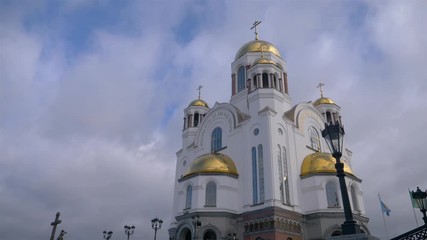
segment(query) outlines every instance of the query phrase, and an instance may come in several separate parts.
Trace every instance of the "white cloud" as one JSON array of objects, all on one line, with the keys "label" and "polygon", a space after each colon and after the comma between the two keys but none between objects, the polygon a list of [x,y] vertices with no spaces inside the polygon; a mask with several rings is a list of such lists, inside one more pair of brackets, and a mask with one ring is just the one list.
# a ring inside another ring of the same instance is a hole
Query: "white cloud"
[{"label": "white cloud", "polygon": [[[383,199],[392,210],[388,223],[391,237],[415,227],[407,189],[427,186],[426,180],[419,177],[425,173],[423,158],[427,153],[423,145],[424,135],[422,130],[426,123],[426,85],[427,31],[423,25],[427,20],[423,11],[425,3],[421,1],[403,2],[398,1],[347,3],[328,2],[312,3],[289,2],[266,5],[257,1],[196,4],[190,0],[173,4],[146,2],[131,3],[117,12],[119,19],[112,28],[90,28],[86,47],[80,49],[77,43],[64,38],[67,28],[62,29],[67,19],[47,11],[49,5],[42,1],[26,6],[9,4],[0,11],[0,93],[0,153],[0,230],[3,239],[46,239],[50,233],[50,224],[57,210],[61,211],[63,222],[59,227],[66,229],[68,238],[100,238],[103,230],[114,230],[113,238],[123,237],[123,224],[136,224],[135,238],[152,237],[150,219],[156,216],[167,220],[159,233],[159,238],[166,238],[171,212],[175,162],[175,153],[180,147],[183,108],[197,96],[196,87],[203,84],[202,97],[210,104],[227,101],[230,95],[230,64],[240,46],[254,38],[249,28],[254,20],[261,20],[260,37],[274,43],[280,50],[288,65],[290,90],[294,103],[316,99],[319,95],[316,84],[326,82],[325,93],[341,106],[347,134],[346,140],[354,154],[353,169],[363,180],[364,193],[372,234],[385,238],[377,194],[381,193]],[[68,16],[86,7],[83,3],[70,3],[58,8]],[[77,53],[69,54],[70,49],[77,49]],[[189,36],[177,36],[187,31]],[[25,219],[25,231],[20,226]],[[39,13],[47,14],[40,20]]]}]

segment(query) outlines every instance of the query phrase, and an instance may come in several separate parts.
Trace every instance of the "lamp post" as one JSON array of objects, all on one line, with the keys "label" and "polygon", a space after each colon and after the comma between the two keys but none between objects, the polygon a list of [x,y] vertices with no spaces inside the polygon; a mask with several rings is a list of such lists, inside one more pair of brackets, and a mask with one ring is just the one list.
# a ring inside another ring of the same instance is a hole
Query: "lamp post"
[{"label": "lamp post", "polygon": [[151,220],[152,226],[152,227],[155,231],[154,240],[156,240],[156,234],[158,229],[160,229],[163,222],[163,220],[159,219],[157,217]]},{"label": "lamp post", "polygon": [[193,216],[192,219],[192,223],[194,227],[194,234],[193,239],[195,240],[196,238],[197,227],[200,227],[201,225],[201,221],[199,220],[199,216]]},{"label": "lamp post", "polygon": [[127,225],[124,226],[125,232],[125,233],[127,236],[127,240],[129,240],[131,234],[132,235],[134,232],[135,226],[132,225],[131,227]]},{"label": "lamp post", "polygon": [[341,225],[343,234],[344,235],[360,233],[360,226],[357,225],[353,218],[352,210],[350,204],[347,188],[345,181],[344,164],[340,160],[342,155],[343,143],[344,129],[340,122],[336,121],[334,125],[332,122],[329,125],[325,122],[325,128],[322,132],[322,135],[325,139],[331,151],[332,155],[336,160],[335,168],[336,168],[339,181],[345,216],[345,222]]},{"label": "lamp post", "polygon": [[426,200],[427,196],[427,192],[423,191],[422,192],[418,186],[416,192],[412,191],[412,198],[415,199],[418,206],[423,215],[423,220],[425,225],[427,225],[427,221],[426,210],[427,204]]},{"label": "lamp post", "polygon": [[112,236],[113,232],[112,231],[108,231],[107,233],[107,231],[103,231],[103,235],[104,239],[109,240]]}]

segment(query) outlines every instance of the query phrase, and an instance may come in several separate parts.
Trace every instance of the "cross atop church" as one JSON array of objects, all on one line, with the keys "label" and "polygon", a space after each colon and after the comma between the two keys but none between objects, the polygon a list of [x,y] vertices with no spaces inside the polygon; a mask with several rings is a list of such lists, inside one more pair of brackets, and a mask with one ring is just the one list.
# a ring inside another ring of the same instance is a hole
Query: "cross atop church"
[{"label": "cross atop church", "polygon": [[58,225],[63,221],[59,220],[60,212],[57,212],[56,214],[55,221],[51,223],[51,227],[52,225],[53,227],[50,240],[54,240],[56,229],[57,225]]},{"label": "cross atop church", "polygon": [[320,92],[322,98],[323,96],[323,91],[322,87],[326,84],[320,83],[318,83],[320,84],[316,87],[320,89]]},{"label": "cross atop church", "polygon": [[252,24],[254,25],[249,29],[253,30],[251,29],[255,29],[255,40],[259,40],[259,36],[257,28],[258,25],[261,24],[261,21],[256,21]]},{"label": "cross atop church", "polygon": [[201,89],[204,87],[202,85],[198,85],[200,86],[195,90],[198,90],[198,99],[202,98],[201,97]]}]

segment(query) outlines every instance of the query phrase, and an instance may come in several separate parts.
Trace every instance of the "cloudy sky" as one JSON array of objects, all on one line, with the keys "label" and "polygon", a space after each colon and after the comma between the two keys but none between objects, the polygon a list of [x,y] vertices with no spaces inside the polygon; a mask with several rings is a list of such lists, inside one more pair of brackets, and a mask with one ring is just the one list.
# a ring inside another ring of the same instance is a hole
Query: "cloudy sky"
[{"label": "cloudy sky", "polygon": [[[46,1],[22,1],[2,0],[0,4],[0,238],[6,240],[49,239],[54,214],[60,210],[63,223],[58,227],[67,231],[67,239],[102,239],[102,230],[114,230],[113,239],[124,239],[123,225],[136,225],[132,239],[149,239],[153,237],[150,220],[156,216],[166,221],[159,233],[159,239],[166,239],[171,217],[175,162],[175,153],[180,149],[183,110],[189,102],[197,97],[197,85],[204,85],[202,96],[211,106],[216,102],[228,102],[230,95],[230,65],[239,47],[255,37],[249,28],[256,19],[261,21],[260,38],[275,43],[287,62],[290,94],[294,104],[317,99],[320,95],[316,85],[320,82],[325,83],[325,95],[335,100],[341,107],[346,130],[346,141],[353,154],[353,169],[363,181],[363,188],[371,232],[382,239],[386,238],[382,216],[378,201],[378,192],[391,210],[391,217],[386,217],[390,238],[417,226],[408,195],[408,189],[427,188],[426,170],[427,80],[427,1],[197,1],[122,1],[100,0]],[[416,216],[421,224],[421,215],[417,209]]]}]

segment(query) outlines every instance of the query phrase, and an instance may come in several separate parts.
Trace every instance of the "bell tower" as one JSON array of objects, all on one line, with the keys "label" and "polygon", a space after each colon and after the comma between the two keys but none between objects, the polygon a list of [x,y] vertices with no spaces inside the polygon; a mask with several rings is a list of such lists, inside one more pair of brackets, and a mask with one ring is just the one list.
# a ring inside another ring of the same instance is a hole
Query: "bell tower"
[{"label": "bell tower", "polygon": [[277,48],[272,44],[266,41],[258,39],[259,34],[256,27],[262,22],[256,21],[251,29],[255,29],[255,40],[249,42],[243,45],[236,54],[234,62],[231,65],[232,70],[231,81],[232,94],[230,103],[234,105],[242,112],[248,114],[256,113],[267,107],[283,112],[289,110],[290,106],[290,101],[288,88],[286,64]]}]

